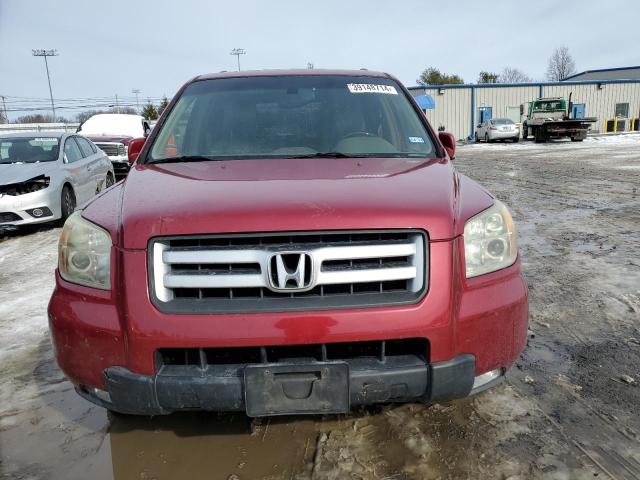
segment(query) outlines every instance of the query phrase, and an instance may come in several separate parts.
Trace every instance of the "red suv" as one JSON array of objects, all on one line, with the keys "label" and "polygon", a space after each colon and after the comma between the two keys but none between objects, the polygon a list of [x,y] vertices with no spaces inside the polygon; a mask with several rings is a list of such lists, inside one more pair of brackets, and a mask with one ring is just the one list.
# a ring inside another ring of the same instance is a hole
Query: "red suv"
[{"label": "red suv", "polygon": [[366,71],[307,70],[224,73],[197,77],[182,87],[148,138],[132,141],[128,155],[136,161],[125,181],[112,187],[67,220],[61,235],[55,290],[48,309],[57,362],[83,397],[116,412],[159,415],[179,410],[245,411],[250,416],[310,413],[344,413],[356,405],[389,402],[432,402],[464,397],[498,383],[525,346],[528,319],[527,288],[520,270],[514,224],[507,208],[487,191],[452,167],[456,141],[447,133],[436,134],[407,90],[391,75]]}]

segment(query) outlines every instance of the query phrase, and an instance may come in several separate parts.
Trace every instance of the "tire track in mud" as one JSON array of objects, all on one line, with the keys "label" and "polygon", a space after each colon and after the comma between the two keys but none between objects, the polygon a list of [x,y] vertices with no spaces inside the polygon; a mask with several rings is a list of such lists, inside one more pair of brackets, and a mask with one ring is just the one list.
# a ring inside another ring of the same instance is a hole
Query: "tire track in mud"
[{"label": "tire track in mud", "polygon": [[[518,365],[524,375],[512,375],[512,384],[525,396],[534,401],[541,413],[565,441],[583,465],[599,469],[604,476],[617,479],[640,478],[640,449],[638,416],[631,411],[640,403],[639,388],[614,380],[624,371],[640,372],[640,348],[627,339],[640,336],[634,328],[640,321],[634,302],[640,277],[638,266],[627,260],[638,256],[638,203],[636,186],[640,181],[640,176],[612,169],[603,148],[593,152],[583,151],[587,159],[578,168],[567,166],[566,149],[544,152],[544,163],[522,162],[522,157],[509,157],[508,161],[490,158],[500,153],[493,151],[480,156],[477,148],[468,158],[462,148],[459,155],[462,170],[508,201],[518,214],[516,220],[526,226],[519,232],[534,236],[521,242],[525,260],[523,267],[530,286],[531,327],[534,336]],[[624,157],[625,162],[640,163],[636,148]],[[488,161],[498,165],[486,175],[479,162]],[[540,240],[555,253],[535,247]],[[503,171],[514,172],[513,176],[495,174]]]}]

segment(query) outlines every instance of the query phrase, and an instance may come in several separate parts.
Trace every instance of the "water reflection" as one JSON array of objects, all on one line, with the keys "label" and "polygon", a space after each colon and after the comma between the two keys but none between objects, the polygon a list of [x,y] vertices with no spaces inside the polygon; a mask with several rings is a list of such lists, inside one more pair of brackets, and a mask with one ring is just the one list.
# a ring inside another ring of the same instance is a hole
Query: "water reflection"
[{"label": "water reflection", "polygon": [[310,469],[318,433],[313,420],[296,418],[253,421],[244,415],[227,415],[200,412],[196,413],[180,413],[155,418],[111,415],[110,438],[114,480],[133,479],[224,479],[291,478]]}]

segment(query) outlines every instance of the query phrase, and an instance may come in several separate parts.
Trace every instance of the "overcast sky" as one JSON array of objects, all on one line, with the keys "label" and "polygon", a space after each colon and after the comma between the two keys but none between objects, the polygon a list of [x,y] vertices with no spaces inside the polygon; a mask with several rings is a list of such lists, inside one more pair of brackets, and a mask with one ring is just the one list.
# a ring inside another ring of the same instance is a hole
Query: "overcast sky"
[{"label": "overcast sky", "polygon": [[[543,81],[548,57],[556,46],[566,45],[576,60],[577,70],[640,65],[640,45],[638,41],[640,18],[640,0],[585,1],[581,0],[483,1],[430,1],[326,0],[318,1],[288,0],[171,1],[161,0],[0,0],[0,94],[12,97],[49,97],[43,58],[32,57],[31,48],[55,48],[60,55],[49,60],[54,98],[105,97],[109,96],[132,97],[131,89],[141,89],[141,98],[173,95],[180,85],[196,74],[236,69],[236,59],[228,54],[233,47],[245,48],[247,53],[241,57],[242,69],[306,67],[308,61],[318,68],[365,68],[390,72],[411,86],[424,68],[433,65],[444,72],[460,74],[466,82],[476,82],[479,70],[501,71],[504,66],[518,67],[534,79]],[[25,113],[9,112],[10,119]],[[59,114],[73,116],[70,110]]]}]

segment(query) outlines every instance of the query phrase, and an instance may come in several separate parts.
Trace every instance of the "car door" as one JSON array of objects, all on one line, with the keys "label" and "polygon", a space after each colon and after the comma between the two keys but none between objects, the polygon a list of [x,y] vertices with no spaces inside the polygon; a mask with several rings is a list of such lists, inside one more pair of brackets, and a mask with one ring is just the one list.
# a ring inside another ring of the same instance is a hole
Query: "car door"
[{"label": "car door", "polygon": [[101,190],[105,180],[107,169],[105,163],[95,149],[95,152],[88,140],[80,136],[74,136],[84,157],[87,161],[87,169],[89,170],[91,181],[94,187],[93,192],[95,193]]},{"label": "car door", "polygon": [[87,159],[83,157],[83,155],[78,144],[73,136],[70,136],[65,139],[64,150],[64,168],[68,171],[73,183],[76,200],[76,204],[80,205],[93,196],[92,188],[94,188],[91,177],[91,173],[87,167],[88,163]]}]

